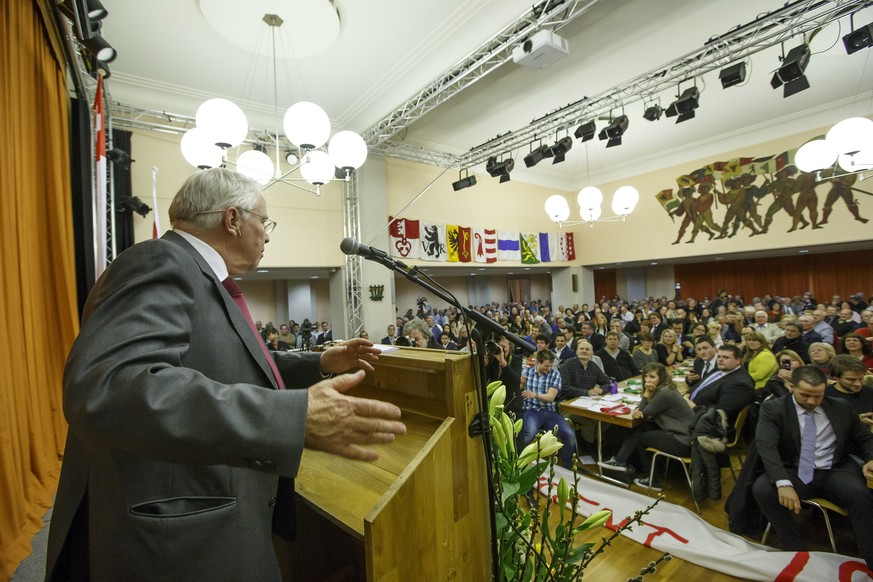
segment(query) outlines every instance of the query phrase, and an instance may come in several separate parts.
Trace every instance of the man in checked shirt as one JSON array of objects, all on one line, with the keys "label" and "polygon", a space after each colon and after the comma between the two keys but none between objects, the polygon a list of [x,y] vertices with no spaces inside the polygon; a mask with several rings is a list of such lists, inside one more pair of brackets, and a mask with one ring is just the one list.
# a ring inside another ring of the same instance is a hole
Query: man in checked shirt
[{"label": "man in checked shirt", "polygon": [[522,368],[521,385],[523,427],[519,435],[519,450],[527,445],[540,431],[549,431],[558,426],[557,438],[564,444],[560,451],[561,464],[567,468],[572,468],[573,456],[576,451],[576,443],[574,431],[563,417],[556,411],[556,403],[562,384],[561,376],[553,366],[556,356],[547,349],[537,352],[535,366]]}]

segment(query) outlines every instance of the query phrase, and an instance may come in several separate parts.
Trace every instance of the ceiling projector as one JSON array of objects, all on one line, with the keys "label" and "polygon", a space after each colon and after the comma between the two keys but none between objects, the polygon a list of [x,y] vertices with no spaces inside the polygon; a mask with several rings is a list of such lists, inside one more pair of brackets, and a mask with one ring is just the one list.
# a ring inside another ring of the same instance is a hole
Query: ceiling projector
[{"label": "ceiling projector", "polygon": [[566,39],[549,30],[542,30],[535,33],[528,39],[513,48],[512,55],[514,63],[533,69],[541,69],[561,59],[569,54],[569,46]]}]

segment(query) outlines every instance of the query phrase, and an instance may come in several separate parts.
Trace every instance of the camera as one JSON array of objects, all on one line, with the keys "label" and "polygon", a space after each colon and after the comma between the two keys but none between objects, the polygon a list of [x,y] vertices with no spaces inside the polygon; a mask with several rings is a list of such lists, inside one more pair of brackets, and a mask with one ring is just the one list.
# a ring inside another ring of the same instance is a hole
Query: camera
[{"label": "camera", "polygon": [[485,349],[487,353],[493,356],[497,356],[502,352],[501,347],[494,341],[490,340],[485,343]]},{"label": "camera", "polygon": [[420,309],[423,309],[425,305],[427,302],[427,298],[423,296],[418,296],[417,300],[416,301],[417,304]]}]

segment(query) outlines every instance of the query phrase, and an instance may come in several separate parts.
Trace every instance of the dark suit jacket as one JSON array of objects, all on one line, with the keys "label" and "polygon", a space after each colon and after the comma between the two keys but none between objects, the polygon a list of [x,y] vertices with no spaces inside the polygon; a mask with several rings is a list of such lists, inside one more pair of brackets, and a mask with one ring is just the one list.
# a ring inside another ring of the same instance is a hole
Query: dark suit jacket
[{"label": "dark suit jacket", "polygon": [[699,406],[712,406],[725,411],[728,417],[729,424],[733,424],[737,415],[743,407],[751,403],[754,399],[754,381],[744,368],[740,367],[722,378],[703,388],[693,399],[694,403]]},{"label": "dark suit jacket", "polygon": [[[393,339],[389,336],[384,336],[380,341],[381,344],[386,345],[393,345],[394,342],[390,341]],[[396,342],[396,336],[394,339],[395,339]]]},{"label": "dark suit jacket", "polygon": [[[87,299],[80,333],[70,353],[64,375],[64,411],[70,427],[49,536],[47,563],[47,580],[76,580],[64,566],[82,571],[90,566],[90,580],[280,580],[280,574],[270,536],[275,507],[284,507],[292,492],[289,478],[296,475],[303,447],[307,400],[307,390],[277,390],[260,340],[200,254],[178,234],[169,231],[162,239],[139,243],[121,254],[98,281]],[[279,366],[288,388],[305,387],[320,380],[316,355],[280,354]],[[70,562],[59,559],[67,541],[91,547],[65,556]],[[276,515],[280,529],[286,528],[287,514]]]},{"label": "dark suit jacket", "polygon": [[[693,370],[696,374],[700,376],[700,380],[694,382],[686,381],[689,387],[693,387],[701,381],[705,376],[703,376],[703,370],[705,361],[700,358],[695,358],[692,366]],[[707,376],[711,374],[717,370],[715,359],[714,357],[709,369]]]},{"label": "dark suit jacket", "polygon": [[[792,394],[787,396],[768,400],[761,405],[756,434],[757,449],[770,483],[789,478],[789,474],[796,475],[799,461],[801,444],[800,428]],[[873,460],[873,434],[861,422],[847,402],[830,397],[824,397],[821,407],[831,423],[837,441],[833,459],[833,470],[850,470],[860,472],[860,469],[848,455],[847,446],[854,443],[862,453],[865,461]]]}]

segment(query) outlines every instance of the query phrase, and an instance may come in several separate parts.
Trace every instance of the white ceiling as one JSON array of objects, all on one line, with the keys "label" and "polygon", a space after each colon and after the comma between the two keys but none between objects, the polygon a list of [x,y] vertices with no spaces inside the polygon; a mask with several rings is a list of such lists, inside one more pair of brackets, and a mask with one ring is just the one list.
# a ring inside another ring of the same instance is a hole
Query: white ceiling
[{"label": "white ceiling", "polygon": [[[784,4],[783,0],[658,0],[604,0],[560,31],[569,40],[570,56],[540,71],[530,70],[510,62],[411,125],[396,139],[459,155],[505,131],[521,128],[558,107],[607,90],[699,48],[707,41]],[[640,101],[625,107],[631,122],[622,146],[606,149],[599,140],[573,146],[565,163],[552,166],[548,161],[526,170],[518,150],[513,179],[570,190],[592,183],[613,180],[811,128],[829,125],[848,115],[873,114],[873,49],[847,56],[840,38],[850,30],[847,18],[823,28],[811,42],[813,55],[806,73],[812,88],[786,99],[768,83],[778,63],[778,46],[753,55],[746,84],[723,90],[714,71],[696,82],[702,93],[696,118],[678,125],[666,117],[656,122],[643,121]],[[279,110],[302,99],[318,102],[328,112],[335,129],[365,130],[531,8],[528,0],[334,0],[341,24],[336,42],[321,54],[297,60],[279,59]],[[238,5],[234,0],[153,0],[145,2],[102,0],[109,12],[102,35],[119,51],[108,86],[113,100],[144,108],[191,116],[207,97],[222,96],[241,104],[255,127],[275,129],[270,59],[255,54],[270,50],[268,26],[252,27],[234,44],[210,26],[200,7],[214,11],[222,1]],[[307,0],[245,0],[255,14],[288,7]],[[866,8],[855,17],[856,27],[873,22],[873,8]],[[675,97],[675,90],[655,95],[665,108]],[[286,51],[290,41],[280,33],[277,46]],[[800,43],[799,39],[787,43],[786,50]],[[480,180],[491,179],[479,168]]]}]

